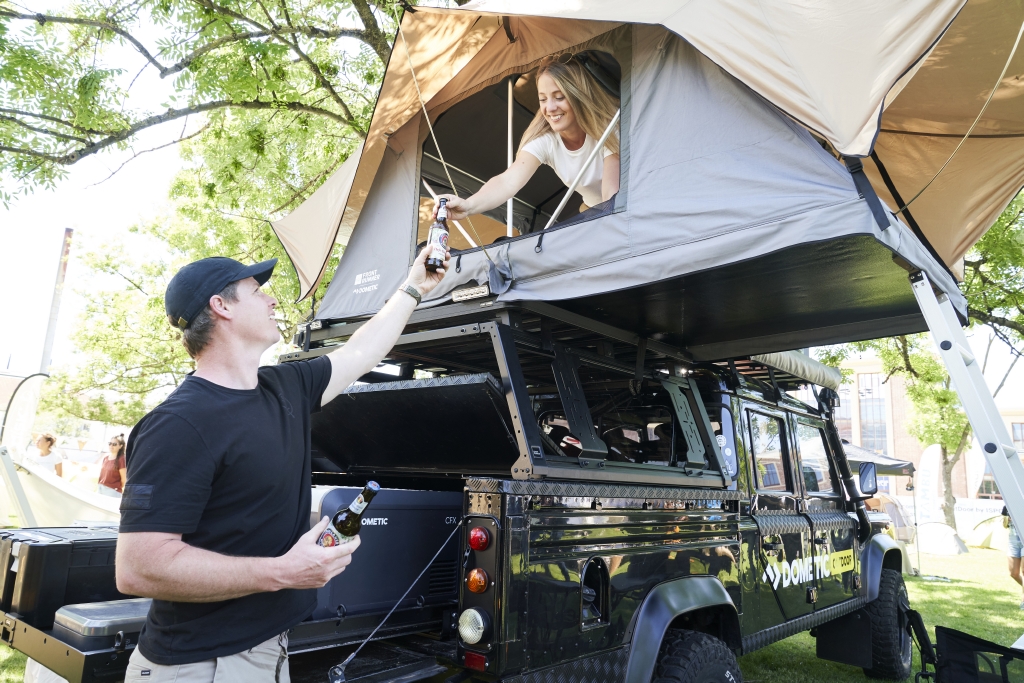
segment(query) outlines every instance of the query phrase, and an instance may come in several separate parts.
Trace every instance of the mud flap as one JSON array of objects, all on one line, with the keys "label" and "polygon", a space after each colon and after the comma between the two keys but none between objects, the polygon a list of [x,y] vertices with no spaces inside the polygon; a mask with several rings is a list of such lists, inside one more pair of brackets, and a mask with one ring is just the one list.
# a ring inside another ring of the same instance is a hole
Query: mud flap
[{"label": "mud flap", "polygon": [[816,654],[818,658],[868,669],[872,667],[873,657],[870,619],[864,609],[859,609],[851,613],[821,625],[816,630]]}]

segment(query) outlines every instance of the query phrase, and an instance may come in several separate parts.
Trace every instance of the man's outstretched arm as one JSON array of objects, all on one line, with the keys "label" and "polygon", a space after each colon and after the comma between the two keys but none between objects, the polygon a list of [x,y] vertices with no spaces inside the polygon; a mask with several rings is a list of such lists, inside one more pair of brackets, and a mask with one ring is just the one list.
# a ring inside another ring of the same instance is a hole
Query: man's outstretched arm
[{"label": "man's outstretched arm", "polygon": [[121,533],[118,538],[115,563],[117,589],[125,594],[177,602],[205,602],[222,601],[260,592],[270,592],[288,588],[301,589],[322,587],[332,578],[343,571],[360,543],[358,535],[352,541],[333,547],[320,547],[316,542],[330,520],[325,516],[321,522],[304,535],[285,555],[278,557],[233,557],[191,546],[181,540],[181,534],[146,532]]},{"label": "man's outstretched arm", "polygon": [[[332,373],[330,381],[321,399],[321,405],[329,402],[360,377],[374,369],[395,345],[416,305],[416,301],[412,296],[399,291],[387,302],[383,308],[360,328],[342,348],[328,355],[332,363]],[[413,286],[425,297],[443,278],[449,262],[447,253],[444,266],[433,273],[425,269],[425,262],[431,248],[427,247],[417,257],[404,284]]]}]

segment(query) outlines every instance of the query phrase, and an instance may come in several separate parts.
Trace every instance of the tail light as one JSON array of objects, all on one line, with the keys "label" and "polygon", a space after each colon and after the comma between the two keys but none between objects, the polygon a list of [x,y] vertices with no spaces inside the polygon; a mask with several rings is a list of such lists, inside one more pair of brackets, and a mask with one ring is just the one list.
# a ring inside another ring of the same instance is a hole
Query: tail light
[{"label": "tail light", "polygon": [[490,542],[490,534],[484,527],[473,527],[469,533],[469,544],[472,549],[479,552],[488,549]]},{"label": "tail light", "polygon": [[468,590],[473,593],[484,593],[487,589],[489,582],[489,578],[485,570],[479,568],[475,568],[468,573],[466,581]]},{"label": "tail light", "polygon": [[480,642],[485,636],[489,628],[489,619],[487,614],[476,608],[471,608],[462,612],[459,618],[458,625],[459,635],[464,642],[471,645]]}]

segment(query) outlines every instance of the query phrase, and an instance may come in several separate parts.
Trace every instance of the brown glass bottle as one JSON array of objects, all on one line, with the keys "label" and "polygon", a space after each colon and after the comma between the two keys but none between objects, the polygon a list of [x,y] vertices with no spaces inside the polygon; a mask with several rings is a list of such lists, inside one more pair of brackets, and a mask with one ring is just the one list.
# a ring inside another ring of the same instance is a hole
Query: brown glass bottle
[{"label": "brown glass bottle", "polygon": [[447,224],[448,211],[446,205],[448,199],[440,198],[436,219],[429,229],[427,247],[431,250],[425,263],[426,270],[433,272],[443,267],[446,254],[448,249],[449,231]]},{"label": "brown glass bottle", "polygon": [[362,514],[380,488],[376,482],[370,481],[348,507],[339,508],[332,520],[318,540],[318,545],[329,547],[339,545],[348,541],[359,533],[361,526]]}]

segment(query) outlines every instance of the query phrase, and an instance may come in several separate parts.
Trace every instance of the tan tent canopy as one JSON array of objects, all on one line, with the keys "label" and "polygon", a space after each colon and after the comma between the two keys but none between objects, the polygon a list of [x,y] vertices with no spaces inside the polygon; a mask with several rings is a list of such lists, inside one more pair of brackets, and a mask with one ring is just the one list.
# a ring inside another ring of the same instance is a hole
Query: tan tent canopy
[{"label": "tan tent canopy", "polygon": [[[865,0],[836,11],[785,0],[759,2],[755,13],[745,0],[614,2],[610,0],[480,0],[455,11],[421,7],[405,15],[402,23],[418,82],[432,120],[458,102],[514,73],[522,73],[544,55],[577,47],[622,23],[660,24],[683,37],[709,59],[847,156],[868,156],[874,150],[902,200],[912,198],[942,164],[976,116],[1006,58],[1024,14],[1024,8],[1007,0],[920,0],[896,4],[882,0]],[[936,183],[911,208],[906,220],[948,265],[954,265],[989,226],[1024,183],[1024,85],[1024,49],[1015,60],[981,125]],[[299,274],[303,299],[316,287],[334,242],[351,234],[392,137],[420,108],[403,42],[397,38],[362,154],[354,171],[347,162],[328,183],[331,202],[315,194],[293,214],[273,224]],[[872,161],[864,166],[879,196],[894,210],[900,205]]]}]

